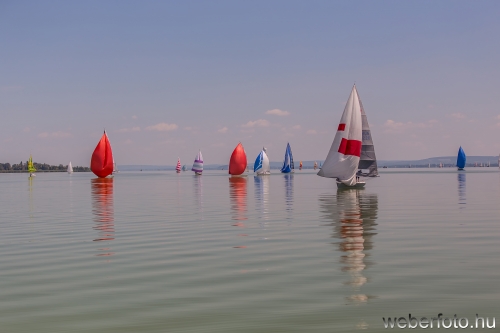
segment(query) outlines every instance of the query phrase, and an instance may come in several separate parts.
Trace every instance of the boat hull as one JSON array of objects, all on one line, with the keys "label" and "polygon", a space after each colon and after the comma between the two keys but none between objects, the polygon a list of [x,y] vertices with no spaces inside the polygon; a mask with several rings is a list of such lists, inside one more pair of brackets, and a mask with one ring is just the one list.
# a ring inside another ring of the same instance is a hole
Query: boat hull
[{"label": "boat hull", "polygon": [[366,183],[367,182],[358,182],[354,185],[353,186],[349,186],[341,182],[338,182],[337,180],[337,188],[340,189],[361,189],[365,187]]}]

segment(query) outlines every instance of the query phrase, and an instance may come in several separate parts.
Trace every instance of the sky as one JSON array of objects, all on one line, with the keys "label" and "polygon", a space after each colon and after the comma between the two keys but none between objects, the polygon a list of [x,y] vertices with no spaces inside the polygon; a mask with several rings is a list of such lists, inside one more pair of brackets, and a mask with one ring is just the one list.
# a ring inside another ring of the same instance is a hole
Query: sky
[{"label": "sky", "polygon": [[266,146],[271,161],[282,161],[287,141],[291,144],[295,160],[323,160],[327,155],[352,86],[356,85],[371,127],[377,158],[383,160],[399,160],[456,155],[460,144],[468,155],[495,155],[500,153],[500,38],[500,1],[318,1],[36,1],[18,1],[2,0],[0,7],[0,162],[18,163],[32,154],[36,163],[89,165],[91,155],[104,130],[108,132],[117,164],[175,165],[178,156],[183,163],[191,163],[200,148],[207,164],[227,164],[233,148],[241,141],[251,162]]}]

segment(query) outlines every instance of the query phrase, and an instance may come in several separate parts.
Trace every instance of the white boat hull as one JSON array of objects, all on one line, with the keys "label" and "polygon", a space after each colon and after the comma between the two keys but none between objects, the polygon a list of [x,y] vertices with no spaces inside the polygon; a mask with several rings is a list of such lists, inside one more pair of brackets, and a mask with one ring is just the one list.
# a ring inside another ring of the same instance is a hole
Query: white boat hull
[{"label": "white boat hull", "polygon": [[366,183],[367,182],[360,181],[353,185],[354,186],[349,186],[341,182],[337,181],[337,188],[340,189],[361,189],[365,187]]}]

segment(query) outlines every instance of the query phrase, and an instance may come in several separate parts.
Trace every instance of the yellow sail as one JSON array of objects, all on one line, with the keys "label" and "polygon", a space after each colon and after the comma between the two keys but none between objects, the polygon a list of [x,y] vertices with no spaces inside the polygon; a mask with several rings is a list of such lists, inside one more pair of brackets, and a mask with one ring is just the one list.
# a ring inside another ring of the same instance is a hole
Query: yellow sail
[{"label": "yellow sail", "polygon": [[32,157],[30,154],[30,159],[29,157],[27,168],[28,168],[28,172],[32,173],[36,171],[36,169],[33,164]]}]

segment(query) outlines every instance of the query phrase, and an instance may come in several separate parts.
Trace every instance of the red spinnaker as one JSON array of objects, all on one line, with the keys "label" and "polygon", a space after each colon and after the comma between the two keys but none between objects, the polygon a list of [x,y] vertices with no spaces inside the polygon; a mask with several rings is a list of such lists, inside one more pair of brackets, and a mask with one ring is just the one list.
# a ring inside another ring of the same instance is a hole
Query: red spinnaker
[{"label": "red spinnaker", "polygon": [[229,164],[229,174],[234,175],[241,175],[245,170],[247,166],[247,159],[246,154],[243,147],[241,143],[239,143],[234,150],[231,156]]},{"label": "red spinnaker", "polygon": [[111,146],[108,138],[106,132],[104,132],[92,155],[90,168],[95,175],[99,177],[104,178],[113,173],[113,159]]}]

